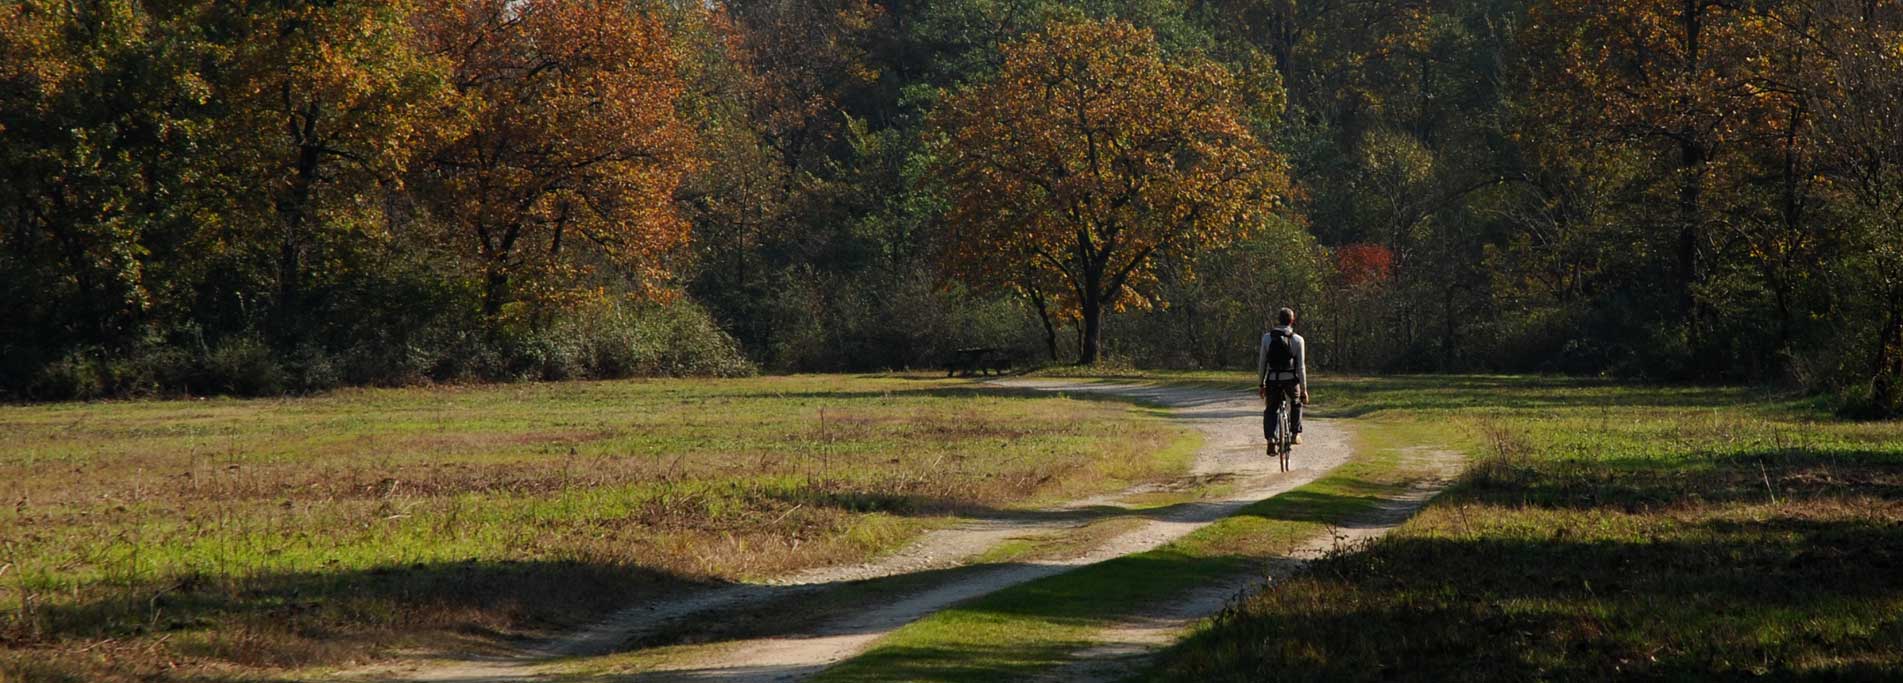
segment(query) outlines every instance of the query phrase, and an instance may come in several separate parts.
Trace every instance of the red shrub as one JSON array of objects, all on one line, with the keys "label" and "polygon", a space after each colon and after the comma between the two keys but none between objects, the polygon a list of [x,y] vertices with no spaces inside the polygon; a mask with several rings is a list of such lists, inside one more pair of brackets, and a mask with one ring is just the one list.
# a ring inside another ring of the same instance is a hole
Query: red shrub
[{"label": "red shrub", "polygon": [[1366,243],[1342,245],[1335,250],[1336,267],[1347,286],[1354,287],[1387,282],[1391,277],[1393,255],[1391,250],[1382,245]]}]

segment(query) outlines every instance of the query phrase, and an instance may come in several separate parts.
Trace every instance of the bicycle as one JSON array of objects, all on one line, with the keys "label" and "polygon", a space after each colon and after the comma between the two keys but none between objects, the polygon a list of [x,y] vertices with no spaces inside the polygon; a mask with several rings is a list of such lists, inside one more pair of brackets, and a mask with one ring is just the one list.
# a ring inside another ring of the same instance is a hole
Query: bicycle
[{"label": "bicycle", "polygon": [[1271,451],[1278,456],[1281,472],[1289,472],[1289,460],[1292,448],[1292,435],[1290,429],[1291,411],[1289,399],[1285,396],[1277,396],[1277,431],[1274,439],[1270,445]]}]

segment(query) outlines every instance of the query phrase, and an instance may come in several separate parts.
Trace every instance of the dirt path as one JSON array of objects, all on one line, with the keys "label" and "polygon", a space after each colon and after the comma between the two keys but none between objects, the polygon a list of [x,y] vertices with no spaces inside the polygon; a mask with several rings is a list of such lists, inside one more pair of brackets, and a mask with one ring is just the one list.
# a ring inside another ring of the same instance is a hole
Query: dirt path
[{"label": "dirt path", "polygon": [[1039,677],[1041,681],[1087,682],[1096,681],[1107,683],[1126,680],[1142,672],[1156,654],[1182,636],[1198,622],[1217,613],[1236,597],[1257,592],[1278,577],[1290,575],[1307,563],[1339,548],[1355,548],[1398,527],[1459,474],[1466,460],[1460,453],[1416,446],[1405,454],[1408,468],[1434,472],[1433,476],[1414,483],[1407,492],[1384,501],[1371,515],[1307,539],[1285,555],[1268,562],[1265,573],[1234,577],[1229,581],[1212,584],[1131,617],[1092,636],[1093,646],[1070,653],[1071,662]]},{"label": "dirt path", "polygon": [[[1044,380],[1008,380],[999,385],[1056,392],[1108,394],[1171,406],[1174,415],[1200,431],[1205,439],[1185,480],[1162,485],[1147,485],[1030,514],[970,522],[929,533],[904,550],[869,564],[816,569],[764,584],[738,585],[630,608],[593,627],[536,647],[522,656],[503,659],[422,662],[367,676],[373,680],[446,681],[464,682],[525,680],[539,675],[542,663],[552,657],[603,654],[696,617],[755,606],[848,582],[905,575],[960,566],[1006,539],[1079,527],[1088,517],[1073,513],[1113,506],[1139,495],[1215,481],[1227,483],[1225,494],[1149,512],[1139,525],[1066,559],[1001,564],[993,568],[948,574],[943,581],[873,607],[831,615],[804,632],[727,642],[705,654],[665,663],[634,680],[782,681],[800,679],[854,654],[892,630],[958,602],[1088,564],[1155,548],[1233,513],[1251,503],[1306,484],[1349,459],[1347,433],[1327,420],[1310,420],[1290,472],[1283,473],[1262,453],[1260,401],[1240,392],[1169,386],[1130,386]],[[1175,625],[1192,615],[1162,615],[1165,624]],[[1234,593],[1225,585],[1222,599]]]}]

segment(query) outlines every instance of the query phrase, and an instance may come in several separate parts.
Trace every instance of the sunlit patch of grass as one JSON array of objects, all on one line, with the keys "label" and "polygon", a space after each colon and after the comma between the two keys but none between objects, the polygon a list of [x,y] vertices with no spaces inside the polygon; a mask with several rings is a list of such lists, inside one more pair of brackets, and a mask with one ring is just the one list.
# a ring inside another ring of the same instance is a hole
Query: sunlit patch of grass
[{"label": "sunlit patch of grass", "polygon": [[1360,552],[1326,560],[1247,605],[1174,651],[1154,677],[1170,680],[1550,679],[1808,677],[1893,680],[1903,670],[1903,523],[1903,424],[1840,422],[1811,402],[1748,388],[1639,386],[1549,378],[1479,377],[1408,377],[1322,382],[1315,390],[1331,414],[1460,426],[1475,464],[1459,483],[1395,533]]},{"label": "sunlit patch of grass", "polygon": [[483,646],[575,624],[640,598],[700,583],[743,580],[877,555],[951,516],[1116,489],[1182,471],[1196,442],[1192,433],[1127,404],[992,389],[965,382],[896,377],[768,377],[731,380],[669,380],[350,390],[303,399],[170,401],[0,406],[0,642],[0,672],[72,670],[81,679],[153,676],[177,662],[189,668],[298,666],[360,657],[394,646]]}]

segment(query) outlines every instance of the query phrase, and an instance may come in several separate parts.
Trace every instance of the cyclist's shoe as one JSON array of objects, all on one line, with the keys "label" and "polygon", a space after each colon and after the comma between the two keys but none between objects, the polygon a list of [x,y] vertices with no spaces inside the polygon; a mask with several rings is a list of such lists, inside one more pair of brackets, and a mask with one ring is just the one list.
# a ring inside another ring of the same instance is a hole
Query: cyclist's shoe
[{"label": "cyclist's shoe", "polygon": [[1299,433],[1297,433],[1292,435],[1291,445],[1302,445],[1302,435]]}]

